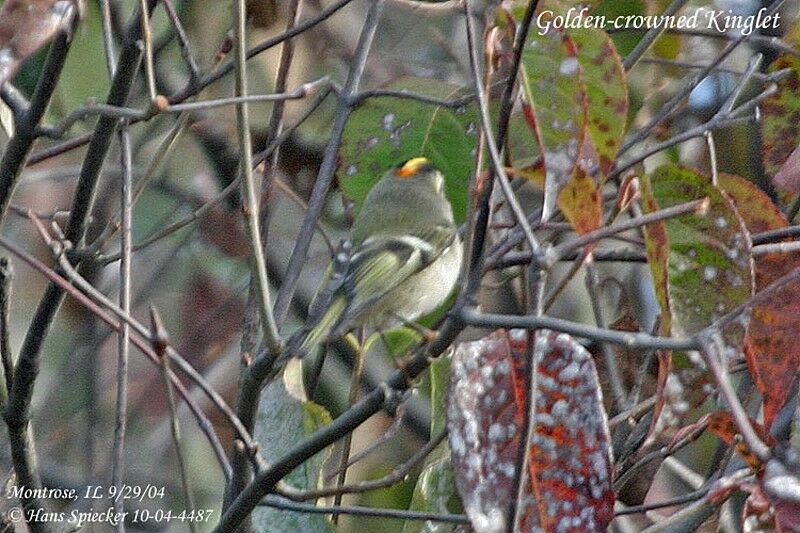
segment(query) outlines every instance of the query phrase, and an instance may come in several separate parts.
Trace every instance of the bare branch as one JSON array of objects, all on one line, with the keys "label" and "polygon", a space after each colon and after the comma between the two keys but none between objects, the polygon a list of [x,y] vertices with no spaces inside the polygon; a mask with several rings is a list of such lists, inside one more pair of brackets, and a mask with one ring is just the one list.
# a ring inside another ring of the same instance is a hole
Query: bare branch
[{"label": "bare branch", "polygon": [[[184,503],[187,509],[196,509],[193,494],[188,476],[187,466],[182,447],[182,442],[176,404],[170,374],[169,356],[168,351],[169,339],[160,317],[155,307],[151,306],[150,311],[152,338],[152,346],[160,362],[160,369],[165,389],[170,412],[171,432],[179,468],[184,496]],[[190,520],[189,525],[190,532],[194,533],[196,529],[194,522]]]}]

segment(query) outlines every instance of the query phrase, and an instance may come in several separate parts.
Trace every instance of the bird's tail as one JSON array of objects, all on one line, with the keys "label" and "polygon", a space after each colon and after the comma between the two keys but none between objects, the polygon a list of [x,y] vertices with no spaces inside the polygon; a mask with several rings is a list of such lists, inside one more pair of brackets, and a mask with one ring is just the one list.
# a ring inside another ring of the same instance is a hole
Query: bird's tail
[{"label": "bird's tail", "polygon": [[326,341],[335,330],[339,326],[346,307],[346,299],[340,296],[332,300],[329,306],[316,323],[307,325],[289,338],[284,352],[287,358],[294,357],[302,358]]}]

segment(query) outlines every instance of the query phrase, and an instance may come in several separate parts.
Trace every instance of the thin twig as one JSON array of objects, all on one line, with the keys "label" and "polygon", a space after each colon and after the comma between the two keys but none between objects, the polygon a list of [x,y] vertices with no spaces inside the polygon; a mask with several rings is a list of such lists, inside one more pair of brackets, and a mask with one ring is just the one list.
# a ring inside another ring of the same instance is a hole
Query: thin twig
[{"label": "thin twig", "polygon": [[716,381],[720,394],[727,404],[731,414],[741,435],[749,450],[764,463],[770,458],[770,449],[759,437],[755,431],[745,410],[738,398],[730,381],[728,373],[722,362],[725,356],[724,343],[721,332],[717,331],[700,337],[704,359]]},{"label": "thin twig", "polygon": [[438,2],[431,2],[416,0],[390,0],[393,6],[413,11],[415,15],[425,16],[430,15],[459,13],[463,11],[466,0],[446,0]]},{"label": "thin twig", "polygon": [[620,413],[609,419],[609,424],[608,422],[609,429],[613,429],[616,426],[628,420],[639,418],[653,407],[658,399],[659,398],[655,395],[646,399],[634,406]]},{"label": "thin twig", "polygon": [[145,79],[151,103],[155,101],[157,96],[153,56],[152,36],[150,22],[150,15],[146,0],[140,0],[140,10],[142,14],[141,20],[142,32],[141,30],[144,52]]},{"label": "thin twig", "polygon": [[635,473],[639,471],[644,466],[655,460],[666,458],[687,446],[696,440],[706,430],[707,424],[702,424],[687,434],[677,442],[674,442],[653,451],[643,456],[628,468],[621,473],[614,482],[615,489],[620,492],[632,479]]},{"label": "thin twig", "polygon": [[90,102],[78,108],[72,112],[58,125],[38,129],[37,134],[56,139],[61,137],[76,123],[92,116],[98,116],[110,118],[127,119],[132,123],[148,120],[161,113],[180,114],[189,111],[204,111],[221,107],[234,106],[250,103],[275,102],[302,99],[312,95],[323,89],[330,84],[329,77],[324,77],[308,82],[289,92],[252,95],[245,95],[193,102],[188,102],[172,105],[165,105],[157,100],[155,104],[145,109],[140,109],[116,105]]},{"label": "thin twig", "polygon": [[[238,137],[241,159],[240,164],[242,196],[244,204],[242,210],[250,245],[251,273],[253,277],[258,308],[266,344],[272,353],[279,354],[282,349],[282,342],[273,310],[271,293],[259,222],[259,198],[256,191],[252,167],[253,159],[248,108],[246,101],[236,105]],[[246,56],[246,13],[245,0],[238,0],[234,6],[234,11],[236,46],[236,97],[248,96]]]},{"label": "thin twig", "polygon": [[533,330],[538,329],[547,329],[563,332],[579,337],[621,345],[631,349],[641,349],[696,350],[700,348],[700,343],[698,339],[692,337],[688,338],[658,337],[639,332],[628,332],[599,328],[582,324],[567,320],[546,316],[513,315],[482,313],[473,308],[466,308],[461,311],[462,320],[469,325],[491,328],[517,328]]},{"label": "thin twig", "polygon": [[109,74],[109,78],[113,78],[116,70],[116,53],[114,43],[113,27],[111,17],[111,9],[110,0],[100,0],[101,21],[103,33],[103,43],[107,69]]},{"label": "thin twig", "polygon": [[[800,58],[800,51],[783,39],[777,36],[761,35],[753,33],[745,37],[746,41],[751,44],[789,54]],[[671,34],[727,40],[738,40],[742,36],[737,32],[718,32],[714,30],[695,29],[689,28],[683,29],[671,28],[666,31]],[[623,28],[618,31],[638,31],[633,28]],[[771,7],[769,13],[774,13],[779,7]],[[608,33],[616,33],[613,29]]]},{"label": "thin twig", "polygon": [[548,250],[544,259],[546,266],[551,266],[562,257],[567,254],[603,239],[622,232],[643,227],[645,225],[691,213],[704,215],[708,208],[709,201],[706,197],[681,204],[657,211],[613,225],[603,227],[556,246]]},{"label": "thin twig", "polygon": [[[612,395],[618,411],[622,411],[626,408],[627,404],[626,400],[627,396],[625,389],[623,378],[620,372],[616,353],[608,343],[600,343],[610,384]],[[597,326],[604,329],[608,329],[608,324],[604,316],[601,303],[600,284],[599,275],[595,266],[591,260],[585,263],[586,269],[586,285],[593,312]]]},{"label": "thin twig", "polygon": [[[10,81],[5,81],[0,88],[0,96],[5,103],[12,111],[15,125],[26,120],[25,117],[30,108],[30,103],[22,92],[13,85]],[[14,132],[8,132],[10,135]]]},{"label": "thin twig", "polygon": [[[169,344],[169,339],[160,317],[155,307],[151,306],[150,311],[152,338],[152,344],[160,363],[160,368],[170,413],[170,426],[184,494],[185,509],[196,509],[193,494],[189,480],[187,466],[183,451],[176,403],[170,375],[169,355],[167,348]],[[195,521],[190,520],[188,524],[189,529],[192,533],[196,531]]]},{"label": "thin twig", "polygon": [[8,398],[8,393],[12,387],[14,367],[12,354],[9,342],[9,337],[10,317],[9,310],[11,291],[11,285],[13,277],[13,271],[11,263],[8,257],[4,256],[0,258],[0,359],[2,362],[2,376],[0,376],[0,413],[5,409]]},{"label": "thin twig", "polygon": [[[649,29],[635,47],[625,58],[623,62],[624,71],[630,71],[636,64],[655,41],[662,35],[666,28],[666,24],[662,25],[658,25]],[[675,15],[687,2],[687,0],[675,0],[659,15],[662,17],[670,17]]]},{"label": "thin twig", "polygon": [[[110,313],[76,288],[60,275],[24,250],[4,238],[0,237],[0,245],[34,269],[44,275],[48,280],[87,308],[96,316],[117,332],[120,328],[120,322],[125,321],[136,330],[148,331],[133,318],[124,314],[110,301],[104,302],[113,314]],[[227,478],[231,475],[230,469],[225,452],[209,420],[193,399],[190,393],[173,373],[172,378],[175,386],[195,417],[201,429],[208,439]],[[197,374],[186,370],[187,363],[170,348],[170,355],[174,362],[181,364],[181,368],[207,395],[212,402],[230,420],[235,431],[239,432],[239,438],[249,439],[246,432],[242,433],[242,427],[236,424],[237,420],[222,398]],[[154,363],[158,364],[156,355],[150,345],[150,333],[144,335],[135,335],[131,337],[131,342]],[[113,315],[117,315],[120,320],[115,319]]]},{"label": "thin twig", "polygon": [[338,494],[360,493],[383,488],[393,485],[405,479],[411,470],[431,453],[446,437],[447,433],[442,431],[411,456],[408,460],[394,468],[391,473],[379,479],[363,481],[349,485],[342,485],[329,488],[306,490],[300,490],[281,483],[275,493],[295,501],[311,500]]},{"label": "thin twig", "polygon": [[675,506],[695,501],[704,497],[709,491],[708,486],[688,493],[683,495],[651,503],[627,507],[615,511],[615,516],[623,516],[627,515],[645,513],[652,510]]},{"label": "thin twig", "polygon": [[403,90],[377,89],[373,89],[363,91],[357,94],[354,99],[354,103],[357,105],[370,98],[377,98],[388,97],[411,100],[440,107],[453,109],[457,109],[467,105],[475,101],[476,99],[475,95],[469,95],[451,100],[420,94],[413,93]]},{"label": "thin twig", "polygon": [[[698,63],[693,63],[684,61],[654,57],[643,58],[638,62],[662,66],[696,70],[708,68],[708,64]],[[776,73],[764,74],[766,73],[757,72],[752,75],[753,78],[765,83],[776,81],[775,77]],[[714,70],[716,72],[732,74],[740,76],[743,75],[743,71],[735,69],[719,66]],[[790,74],[791,69],[783,69],[789,71],[784,74],[780,74],[782,76]]]},{"label": "thin twig", "polygon": [[[119,307],[124,312],[130,314],[131,288],[132,192],[132,163],[131,142],[127,124],[122,124],[119,134],[121,153],[121,165],[123,170],[121,183],[120,207],[122,215],[122,259],[120,263],[120,274]],[[125,439],[127,426],[129,339],[130,333],[128,323],[121,322],[118,334],[117,386],[116,397],[116,414],[112,466],[112,484],[121,491],[124,479],[125,465]],[[124,512],[124,499],[119,499],[114,507],[117,512]],[[124,521],[120,521],[117,527],[117,531],[124,533]]]},{"label": "thin twig", "polygon": [[178,15],[176,11],[172,0],[163,0],[165,10],[175,30],[178,43],[180,47],[182,56],[189,68],[190,76],[190,86],[199,80],[199,68],[192,49],[191,44],[188,38]]},{"label": "thin twig", "polygon": [[769,254],[776,254],[774,253],[785,254],[800,251],[800,241],[793,241],[789,242],[785,242],[768,244],[764,244],[752,247],[751,252],[753,256],[759,256]]},{"label": "thin twig", "polygon": [[[342,444],[341,453],[334,495],[334,506],[337,507],[341,505],[343,493],[340,489],[345,485],[349,463],[350,450],[352,442],[353,432],[346,435]],[[364,342],[361,342],[355,354],[355,359],[352,372],[348,402],[348,408],[356,403],[360,388],[366,354],[366,347]],[[335,512],[331,518],[334,525],[338,523],[338,516]]]},{"label": "thin twig", "polygon": [[469,524],[468,518],[464,515],[435,512],[422,512],[394,509],[347,506],[334,507],[288,501],[278,496],[270,495],[257,505],[273,507],[279,509],[316,514],[328,514],[335,512],[356,516],[361,516],[387,518],[393,518],[403,520],[411,520],[461,524]]},{"label": "thin twig", "polygon": [[[577,250],[575,256],[571,258],[572,263],[569,269],[557,283],[551,287],[543,299],[543,311],[547,312],[581,269],[584,265],[589,255],[589,249]],[[523,262],[523,264],[530,264],[530,254],[520,254],[528,257],[528,261]],[[503,263],[510,257],[505,256]]]}]

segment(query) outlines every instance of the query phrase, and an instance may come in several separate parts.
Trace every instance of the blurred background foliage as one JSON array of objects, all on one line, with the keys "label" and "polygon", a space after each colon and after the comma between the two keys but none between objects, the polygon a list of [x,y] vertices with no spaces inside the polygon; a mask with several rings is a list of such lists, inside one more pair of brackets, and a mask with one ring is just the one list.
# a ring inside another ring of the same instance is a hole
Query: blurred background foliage
[{"label": "blurred background foliage", "polygon": [[[250,274],[236,194],[196,222],[134,254],[134,314],[145,323],[149,304],[158,307],[175,346],[232,405],[237,387],[241,330]],[[33,400],[35,433],[45,482],[61,486],[84,486],[87,479],[103,480],[109,470],[113,426],[116,338],[87,311],[68,299],[47,339],[42,370]],[[159,229],[186,216],[229,184],[237,172],[236,122],[232,106],[192,113],[190,124],[137,203],[134,214],[134,242],[140,242]],[[389,3],[379,26],[361,88],[410,87],[403,79],[426,78],[411,82],[410,89],[437,96],[452,96],[469,84],[464,28],[455,16],[419,15]],[[278,281],[288,260],[303,213],[301,203],[313,186],[335,108],[331,98],[283,144],[269,232],[269,270]],[[167,411],[159,370],[135,355],[131,359],[130,428],[126,453],[131,484],[164,483],[169,499],[181,500]],[[715,56],[726,41],[666,33],[628,79],[630,102],[627,131],[647,121],[671,95],[687,70],[658,61],[677,59],[694,64]],[[325,75],[342,84],[369,0],[356,0],[326,21],[299,36],[287,86],[290,90]],[[420,447],[431,434],[430,379],[424,378],[415,391],[399,428],[387,414],[374,417],[354,433],[354,454],[395,430],[380,449],[350,469],[351,480],[380,477]],[[104,100],[109,88],[98,2],[89,1],[85,20],[81,23],[45,122],[55,124],[84,103]],[[69,208],[84,147],[28,167],[12,202],[50,216]],[[430,126],[435,136],[407,141],[433,157],[449,141],[449,128],[474,129],[474,116],[447,111],[431,117],[434,108],[387,98],[372,101],[352,117],[353,137],[374,135],[362,121],[394,113],[398,125],[411,116]],[[361,146],[344,144],[339,176],[341,185],[330,195],[322,222],[336,246],[374,178],[402,160],[389,150],[375,152],[375,165],[348,172],[348,152]],[[201,72],[211,69],[232,23],[230,1],[175,1]],[[716,132],[720,170],[740,174],[770,190],[760,159],[757,127],[748,123]],[[208,446],[184,406],[180,414],[198,506],[219,509],[223,482]],[[154,14],[158,91],[168,95],[183,89],[190,76],[163,8]],[[655,302],[647,273],[636,266],[602,272],[625,289],[606,291],[608,317],[626,314],[621,304],[636,301],[642,316],[655,316]],[[13,353],[17,352],[46,282],[43,277],[17,261],[11,308]],[[733,78],[719,72],[696,88],[676,121],[662,127],[664,136],[701,123],[733,87]],[[345,349],[327,360],[317,400],[334,418],[346,408],[352,361]],[[132,127],[135,176],[140,177],[155,156],[175,117],[164,115]],[[118,210],[119,154],[116,147],[107,161],[89,235],[96,235]],[[317,235],[304,271],[291,321],[300,324],[330,255],[324,241]],[[285,30],[287,2],[252,1],[249,42],[253,45]],[[387,489],[344,498],[348,503],[404,509],[424,496],[413,494],[419,467],[405,481]],[[460,219],[466,213],[472,146],[446,147],[458,151],[459,166],[448,171],[448,187]],[[593,316],[580,280],[573,281],[555,304],[555,313],[576,320]],[[704,169],[708,164],[702,141],[692,141],[648,160],[648,169],[668,160]],[[278,47],[250,61],[251,92],[272,93]],[[44,259],[50,256],[26,218],[10,215],[3,233]],[[661,13],[667,0],[608,0],[599,3],[598,12],[612,14]],[[342,517],[340,531],[404,531],[400,520]],[[84,267],[83,274],[106,294],[117,295],[116,263]],[[264,148],[271,104],[250,105],[255,151]],[[512,307],[513,289],[499,280],[483,292],[485,310]],[[47,50],[26,62],[15,83],[26,96],[32,93]],[[370,387],[386,377],[395,364],[391,357],[372,357],[366,363],[364,387]],[[724,65],[742,70],[755,50],[774,58],[772,49],[746,43]],[[623,58],[635,45],[642,33],[618,32],[610,35]],[[232,95],[232,75],[202,91],[203,100]],[[119,34],[137,1],[116,1],[113,20]],[[308,99],[287,102],[285,124],[294,123],[308,106]],[[303,0],[302,17],[309,17],[334,2],[327,0]],[[140,75],[129,104],[144,109],[148,103]],[[92,131],[93,119],[74,125],[69,137]],[[723,7],[749,3],[720,0],[714,4],[690,1],[691,6]],[[537,189],[527,184],[521,194],[539,202]],[[214,420],[229,446],[231,437],[222,420]],[[0,451],[0,466],[9,471],[6,449]],[[115,237],[103,249],[112,254],[119,246]],[[788,1],[784,10],[790,18],[796,3]],[[693,448],[698,468],[704,454]],[[55,141],[40,140],[35,151]],[[701,445],[710,452],[714,441]]]}]

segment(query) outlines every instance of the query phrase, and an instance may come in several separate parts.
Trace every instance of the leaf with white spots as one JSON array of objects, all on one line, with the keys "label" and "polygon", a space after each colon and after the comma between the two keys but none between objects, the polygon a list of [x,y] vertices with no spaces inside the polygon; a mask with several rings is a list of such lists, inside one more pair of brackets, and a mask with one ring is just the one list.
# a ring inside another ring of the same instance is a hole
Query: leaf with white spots
[{"label": "leaf with white spots", "polygon": [[[522,54],[521,70],[522,86],[525,99],[523,110],[541,147],[544,173],[544,201],[542,219],[548,220],[556,210],[561,192],[572,180],[585,142],[590,142],[588,137],[587,98],[583,69],[578,59],[575,42],[562,30],[552,29],[543,35],[531,31]],[[596,168],[583,168],[587,173],[594,174]],[[596,156],[591,167],[596,166]]]},{"label": "leaf with white spots", "polygon": [[[536,402],[527,401],[531,389],[528,359],[528,334],[520,329],[509,332],[501,330],[481,340],[460,344],[454,355],[448,410],[448,428],[457,485],[472,526],[479,533],[504,532],[513,521],[515,531],[533,531],[536,527],[548,531],[604,531],[613,517],[614,492],[612,486],[613,467],[607,422],[594,363],[586,350],[567,335],[544,331],[537,332],[533,356],[537,366]],[[521,475],[522,497],[514,517],[509,515],[512,504],[519,496],[514,484],[524,463],[528,467]],[[530,402],[535,408],[532,440],[522,448],[527,439],[527,407]]]},{"label": "leaf with white spots", "polygon": [[642,188],[645,211],[650,212],[706,197],[709,203],[706,214],[688,214],[645,226],[648,259],[656,284],[656,290],[664,314],[671,317],[671,333],[687,335],[697,332],[747,301],[753,294],[754,275],[749,235],[730,200],[705,177],[691,170],[674,165],[664,165],[645,177]]},{"label": "leaf with white spots", "polygon": [[523,472],[522,483],[531,491],[517,505],[516,531],[531,531],[533,509],[538,509],[538,522],[545,531],[584,532],[605,531],[613,518],[615,495],[613,488],[613,463],[607,417],[603,404],[600,385],[593,360],[587,350],[567,334],[541,330],[536,333],[533,355],[536,364],[535,429],[526,447],[529,456],[528,469]]},{"label": "leaf with white spots", "polygon": [[[463,220],[466,214],[469,181],[473,173],[480,126],[476,108],[472,105],[451,109],[405,98],[389,97],[375,97],[367,100],[354,111],[346,127],[340,152],[339,181],[345,194],[360,206],[374,184],[390,169],[414,157],[425,156],[445,175],[448,194],[457,220]],[[415,94],[453,100],[465,95],[465,91],[437,80],[411,77],[395,84],[390,88]]]}]

